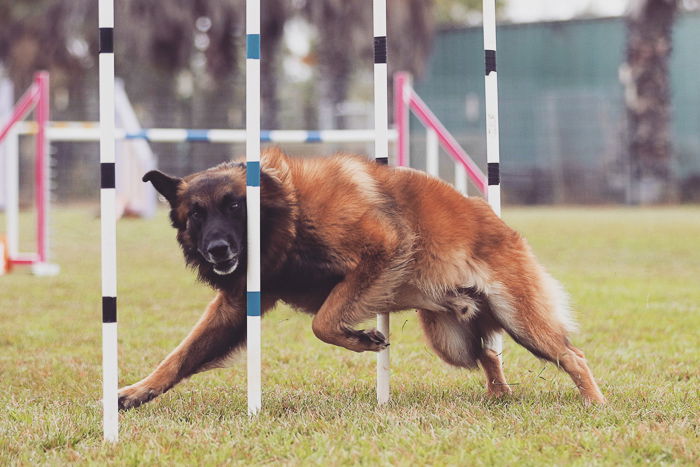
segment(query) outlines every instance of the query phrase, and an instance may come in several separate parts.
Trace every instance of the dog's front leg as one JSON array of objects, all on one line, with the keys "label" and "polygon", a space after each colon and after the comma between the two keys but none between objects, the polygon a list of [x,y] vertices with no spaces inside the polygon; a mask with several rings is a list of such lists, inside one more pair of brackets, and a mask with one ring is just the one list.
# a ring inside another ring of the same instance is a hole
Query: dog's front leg
[{"label": "dog's front leg", "polygon": [[134,408],[166,392],[181,380],[201,371],[216,367],[218,363],[245,344],[246,334],[246,324],[245,301],[241,299],[231,299],[220,292],[209,305],[199,321],[184,340],[165,358],[151,374],[139,382],[119,390],[119,409]]},{"label": "dog's front leg", "polygon": [[400,273],[387,267],[387,263],[382,256],[373,256],[369,258],[365,258],[355,270],[346,275],[345,279],[336,285],[326,299],[313,320],[312,327],[314,334],[322,341],[358,352],[369,351],[380,351],[388,346],[387,336],[375,329],[365,330],[355,330],[354,326],[380,312],[383,304],[387,303],[387,298],[392,292],[392,284],[396,283],[394,275]]}]

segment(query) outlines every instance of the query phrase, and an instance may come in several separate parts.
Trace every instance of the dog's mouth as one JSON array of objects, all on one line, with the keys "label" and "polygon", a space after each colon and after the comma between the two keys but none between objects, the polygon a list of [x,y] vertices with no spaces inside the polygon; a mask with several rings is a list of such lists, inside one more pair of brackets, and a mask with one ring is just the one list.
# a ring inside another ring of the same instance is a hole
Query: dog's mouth
[{"label": "dog's mouth", "polygon": [[236,269],[238,265],[239,261],[237,256],[224,261],[218,262],[214,264],[213,269],[214,272],[219,275],[227,275],[233,273]]}]

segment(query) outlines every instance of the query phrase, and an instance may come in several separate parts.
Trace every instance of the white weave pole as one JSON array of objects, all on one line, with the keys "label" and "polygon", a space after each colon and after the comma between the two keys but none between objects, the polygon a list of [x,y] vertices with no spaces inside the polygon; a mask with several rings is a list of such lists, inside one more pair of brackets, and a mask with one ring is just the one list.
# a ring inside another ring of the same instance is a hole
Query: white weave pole
[{"label": "white weave pole", "polygon": [[247,366],[248,415],[253,415],[259,412],[262,403],[261,386],[261,308],[260,211],[260,61],[260,0],[247,0],[246,5],[246,140],[247,186],[246,192],[247,206]]},{"label": "white weave pole", "polygon": [[104,440],[115,443],[118,439],[118,371],[117,348],[117,294],[116,249],[116,201],[115,178],[115,110],[114,87],[114,57],[113,46],[114,12],[113,0],[99,0],[99,16],[98,20],[100,44],[99,55],[99,116],[100,120],[101,224],[101,261],[102,315],[103,348],[102,353],[103,381],[103,426]]},{"label": "white weave pole", "polygon": [[426,130],[426,172],[430,175],[439,178],[439,142],[437,134],[433,129],[428,127]]},{"label": "white weave pole", "polygon": [[[378,163],[388,164],[388,88],[387,53],[386,0],[373,0],[374,67],[374,104],[375,126],[375,158]],[[390,357],[388,348],[377,353],[377,400],[379,404],[386,404],[390,398]],[[390,323],[388,314],[378,314],[377,319],[377,329],[389,340]]]},{"label": "white weave pole", "polygon": [[[487,196],[488,202],[496,214],[500,217],[501,213],[500,170],[499,162],[500,158],[499,139],[498,88],[497,82],[496,59],[496,11],[495,0],[483,0],[483,23],[485,66],[485,93],[487,160],[488,170],[488,185]],[[503,349],[503,339],[501,333],[494,333],[484,343],[485,347],[495,351],[500,356]]]},{"label": "white weave pole", "polygon": [[455,189],[461,193],[466,196],[468,195],[468,181],[466,169],[459,162],[455,162],[454,167],[455,165],[455,172],[454,185]]}]

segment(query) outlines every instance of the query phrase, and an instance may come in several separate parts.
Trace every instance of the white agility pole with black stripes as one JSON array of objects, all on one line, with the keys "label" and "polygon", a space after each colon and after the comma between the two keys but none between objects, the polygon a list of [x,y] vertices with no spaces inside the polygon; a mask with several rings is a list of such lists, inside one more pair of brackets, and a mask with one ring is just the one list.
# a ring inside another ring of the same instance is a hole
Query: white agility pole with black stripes
[{"label": "white agility pole with black stripes", "polygon": [[[387,41],[386,0],[373,0],[374,67],[374,99],[375,133],[375,158],[377,163],[388,164],[388,100]],[[377,400],[379,404],[387,403],[390,398],[390,388],[389,384],[390,372],[389,348],[377,352]],[[377,329],[389,340],[389,313],[377,315]]]},{"label": "white agility pole with black stripes", "polygon": [[261,408],[262,399],[261,390],[261,300],[260,217],[260,62],[260,0],[247,0],[246,5],[246,140],[247,184],[246,192],[247,210],[247,359],[248,415],[256,414]]},{"label": "white agility pole with black stripes", "polygon": [[[501,214],[500,167],[499,130],[498,93],[496,62],[496,5],[495,0],[483,0],[483,25],[485,68],[485,100],[486,122],[486,135],[488,179],[487,200],[494,211],[500,218]],[[495,351],[500,357],[503,347],[503,339],[501,333],[494,333],[484,342],[484,346]]]},{"label": "white agility pole with black stripes", "polygon": [[115,133],[114,62],[113,36],[114,26],[114,9],[113,0],[99,0],[99,116],[100,120],[101,226],[101,266],[103,350],[102,355],[103,377],[103,431],[105,441],[114,442],[118,441],[118,371],[117,348],[117,282],[116,259],[116,201],[115,178]]}]

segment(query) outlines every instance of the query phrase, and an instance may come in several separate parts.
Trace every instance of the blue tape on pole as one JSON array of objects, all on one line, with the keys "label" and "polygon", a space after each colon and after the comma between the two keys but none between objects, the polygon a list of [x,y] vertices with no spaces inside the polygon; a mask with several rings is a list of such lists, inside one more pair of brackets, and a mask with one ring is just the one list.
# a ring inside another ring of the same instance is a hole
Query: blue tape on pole
[{"label": "blue tape on pole", "polygon": [[272,142],[271,135],[269,130],[263,130],[260,132],[260,136],[261,142]]},{"label": "blue tape on pole", "polygon": [[209,130],[198,130],[187,130],[186,141],[194,142],[198,141],[207,142],[209,141]]},{"label": "blue tape on pole", "polygon": [[247,291],[247,316],[261,316],[261,292],[257,291]]},{"label": "blue tape on pole", "polygon": [[146,139],[147,141],[148,137],[147,130],[140,130],[140,131],[128,133],[125,135],[125,139]]},{"label": "blue tape on pole", "polygon": [[319,131],[308,131],[307,134],[306,140],[305,140],[307,143],[322,142],[321,135]]},{"label": "blue tape on pole", "polygon": [[260,186],[260,161],[249,161],[247,163],[246,176],[247,186],[255,187],[256,186]]},{"label": "blue tape on pole", "polygon": [[246,58],[251,59],[261,59],[260,48],[260,34],[248,34],[246,37],[246,54],[247,52]]}]

